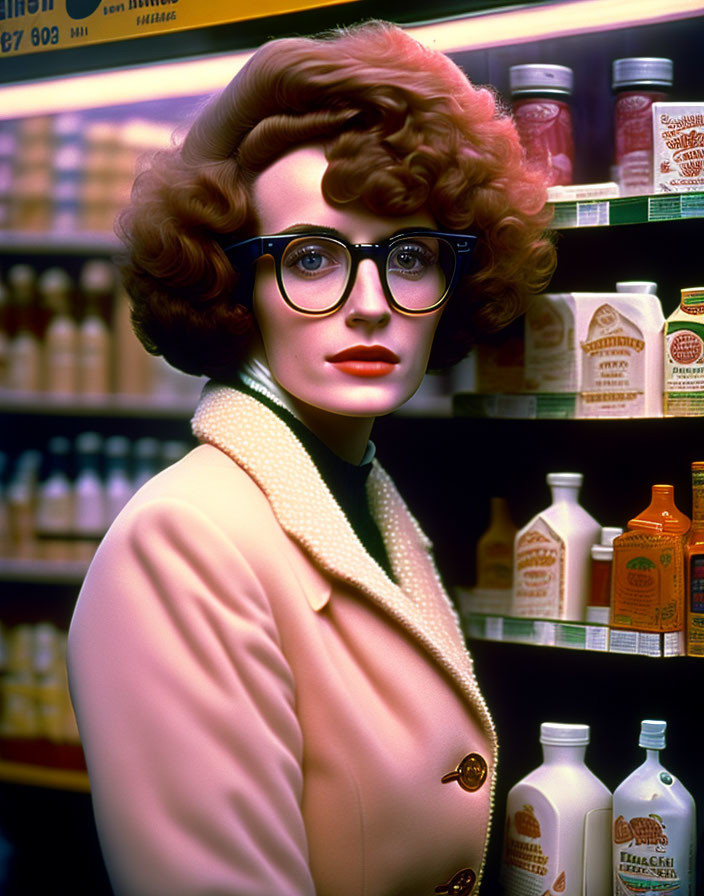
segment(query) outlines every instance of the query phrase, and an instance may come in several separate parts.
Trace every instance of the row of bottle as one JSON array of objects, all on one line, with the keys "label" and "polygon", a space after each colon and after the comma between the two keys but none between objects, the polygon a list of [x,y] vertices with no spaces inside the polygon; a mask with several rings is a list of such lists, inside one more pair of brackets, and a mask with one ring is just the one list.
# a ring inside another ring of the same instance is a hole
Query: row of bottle
[{"label": "row of bottle", "polygon": [[11,464],[0,451],[0,556],[26,560],[89,561],[99,541],[117,514],[138,488],[161,469],[181,458],[190,446],[175,440],[162,441],[148,437],[141,438],[132,443],[126,437],[117,435],[104,438],[94,432],[83,432],[72,442],[61,435],[50,439],[43,454],[35,450],[22,451]]},{"label": "row of bottle", "polygon": [[613,794],[585,765],[585,754],[591,731],[587,724],[542,723],[540,733],[544,763],[512,787],[508,794],[501,877],[505,896],[632,896],[636,894],[672,894],[696,896],[696,809],[694,799],[682,782],[660,764],[659,752],[665,747],[666,721],[643,720],[638,745],[647,751],[645,761],[621,782]]},{"label": "row of bottle", "polygon": [[[602,187],[615,187],[615,195],[647,194],[653,192],[687,192],[704,189],[704,103],[667,102],[673,82],[673,63],[671,59],[659,57],[631,57],[612,61],[612,89],[615,96],[613,115],[613,163]],[[569,66],[549,64],[513,65],[509,71],[509,81],[515,122],[528,160],[545,171],[550,185],[555,188],[573,183],[575,147],[570,101],[574,79],[573,71]],[[552,198],[561,198],[558,190]]]},{"label": "row of bottle", "polygon": [[67,233],[76,232],[112,232],[116,213],[128,202],[137,158],[142,152],[168,146],[172,127],[135,118],[125,122],[112,121],[108,119],[96,120],[94,115],[73,112],[48,116],[37,116],[0,122],[0,228],[25,231]]},{"label": "row of bottle", "polygon": [[60,399],[73,398],[98,399],[112,393],[132,395],[158,395],[166,398],[191,397],[200,389],[199,380],[176,371],[162,359],[149,356],[139,343],[131,328],[127,298],[119,290],[114,266],[103,260],[91,259],[82,266],[76,282],[63,267],[50,267],[40,273],[28,264],[14,264],[0,281],[0,390],[13,394],[39,393]]},{"label": "row of bottle", "polygon": [[52,623],[44,622],[34,625],[24,624],[6,628],[0,625],[0,738],[41,738],[57,743],[79,743],[79,736],[70,699],[66,671],[66,633],[56,628]]},{"label": "row of bottle", "polygon": [[583,476],[579,473],[552,473],[547,476],[553,502],[518,531],[513,523],[504,499],[492,498],[492,521],[477,544],[477,587],[485,596],[494,592],[503,602],[510,592],[508,615],[538,619],[558,619],[593,622],[624,630],[650,632],[683,632],[688,655],[704,657],[704,462],[692,463],[692,520],[675,506],[673,486],[665,484],[653,485],[651,505],[628,521],[626,532],[617,527],[602,527],[578,502]]},{"label": "row of bottle", "polygon": [[612,417],[700,416],[704,411],[704,287],[682,288],[678,308],[666,319],[653,282],[618,282],[616,292],[543,294],[530,302],[524,320],[523,340],[520,344],[480,347],[477,354],[476,392],[521,392],[551,396],[560,416]]}]

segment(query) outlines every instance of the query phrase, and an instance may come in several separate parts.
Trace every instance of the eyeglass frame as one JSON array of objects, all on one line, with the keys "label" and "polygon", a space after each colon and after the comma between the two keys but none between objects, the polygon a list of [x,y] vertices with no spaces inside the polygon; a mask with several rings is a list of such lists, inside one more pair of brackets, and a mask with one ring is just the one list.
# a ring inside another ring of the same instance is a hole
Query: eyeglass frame
[{"label": "eyeglass frame", "polygon": [[[260,257],[269,256],[274,260],[277,283],[282,297],[288,306],[300,313],[313,316],[320,316],[334,313],[347,301],[356,281],[358,267],[361,260],[368,258],[375,262],[385,297],[390,306],[401,313],[413,316],[435,312],[447,302],[467,268],[478,237],[472,234],[416,228],[400,231],[381,241],[374,243],[351,244],[339,235],[322,231],[296,232],[281,234],[256,236],[230,245],[223,245],[223,250],[235,271],[253,265]],[[351,263],[346,286],[341,296],[333,306],[317,311],[300,308],[289,297],[284,286],[281,265],[282,259],[287,246],[296,239],[326,239],[341,246],[348,252]],[[442,296],[431,307],[418,310],[404,308],[394,298],[387,280],[386,265],[391,249],[395,243],[418,237],[442,239],[449,243],[455,255],[455,268]]]}]

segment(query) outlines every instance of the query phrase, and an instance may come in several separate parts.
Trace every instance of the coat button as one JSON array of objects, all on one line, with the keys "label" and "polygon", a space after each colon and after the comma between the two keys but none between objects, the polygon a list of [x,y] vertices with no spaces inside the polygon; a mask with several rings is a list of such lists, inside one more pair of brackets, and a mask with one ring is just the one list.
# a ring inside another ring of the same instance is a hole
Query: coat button
[{"label": "coat button", "polygon": [[442,783],[447,783],[456,780],[462,789],[471,792],[478,790],[483,784],[487,778],[488,768],[485,760],[479,753],[470,753],[461,761],[456,770],[443,776]]},{"label": "coat button", "polygon": [[435,888],[435,893],[439,896],[470,896],[476,880],[476,875],[472,869],[463,869],[455,874],[448,883],[440,885]]}]

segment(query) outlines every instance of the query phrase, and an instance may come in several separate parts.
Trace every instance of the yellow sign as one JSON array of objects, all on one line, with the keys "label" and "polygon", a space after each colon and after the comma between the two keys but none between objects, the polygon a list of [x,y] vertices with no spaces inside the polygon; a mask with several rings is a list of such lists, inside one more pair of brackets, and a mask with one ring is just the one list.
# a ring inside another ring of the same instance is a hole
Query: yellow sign
[{"label": "yellow sign", "polygon": [[194,29],[331,5],[342,0],[257,0],[256,5],[249,0],[126,0],[119,2],[104,0],[0,0],[0,58],[18,55],[160,34],[174,31]]}]

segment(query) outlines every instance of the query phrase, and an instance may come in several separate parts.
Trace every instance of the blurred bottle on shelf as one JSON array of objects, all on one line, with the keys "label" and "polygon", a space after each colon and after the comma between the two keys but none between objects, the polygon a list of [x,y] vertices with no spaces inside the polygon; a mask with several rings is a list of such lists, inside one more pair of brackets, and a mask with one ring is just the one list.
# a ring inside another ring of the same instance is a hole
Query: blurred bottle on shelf
[{"label": "blurred bottle on shelf", "polygon": [[38,553],[35,531],[36,498],[42,459],[41,452],[30,448],[20,453],[8,482],[6,494],[10,549],[10,556],[22,560],[35,559]]},{"label": "blurred bottle on shelf", "polygon": [[112,312],[114,289],[114,269],[110,263],[99,260],[90,260],[82,267],[79,280],[80,292],[82,299],[82,310],[78,336],[78,369],[79,391],[82,395],[105,396],[111,392],[111,378],[112,362],[111,337],[107,322]]},{"label": "blurred bottle on shelf", "polygon": [[10,344],[9,331],[9,293],[2,279],[0,279],[0,391],[7,386]]},{"label": "blurred bottle on shelf", "polygon": [[74,315],[73,282],[64,269],[57,267],[51,267],[43,272],[38,279],[38,288],[44,310],[48,316],[48,324],[45,330],[42,345],[43,361],[42,365],[43,391],[50,395],[66,397],[76,395],[78,390],[78,329]]},{"label": "blurred bottle on shelf", "polygon": [[12,265],[7,274],[7,280],[10,296],[9,308],[10,330],[7,370],[7,388],[16,392],[38,392],[41,386],[42,351],[41,346],[41,328],[36,297],[36,272],[31,266],[23,264]]},{"label": "blurred bottle on shelf", "polygon": [[157,439],[149,437],[142,437],[135,442],[133,450],[134,463],[133,478],[133,491],[135,492],[158,472],[161,468],[161,446]]},{"label": "blurred bottle on shelf", "polygon": [[128,501],[134,492],[132,480],[130,473],[130,443],[127,437],[116,435],[105,439],[105,516],[103,525],[104,531],[108,528]]},{"label": "blurred bottle on shelf", "polygon": [[74,559],[73,541],[71,537],[74,519],[74,493],[70,475],[71,442],[63,436],[54,436],[48,441],[46,461],[46,475],[40,482],[38,487],[35,525],[40,557],[45,560],[66,562]]},{"label": "blurred bottle on shelf", "polygon": [[74,444],[75,452],[75,473],[72,502],[73,516],[70,528],[75,538],[74,559],[86,562],[90,561],[105,531],[106,508],[105,489],[102,473],[103,438],[96,432],[83,432],[77,436]]}]

